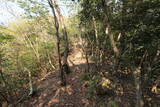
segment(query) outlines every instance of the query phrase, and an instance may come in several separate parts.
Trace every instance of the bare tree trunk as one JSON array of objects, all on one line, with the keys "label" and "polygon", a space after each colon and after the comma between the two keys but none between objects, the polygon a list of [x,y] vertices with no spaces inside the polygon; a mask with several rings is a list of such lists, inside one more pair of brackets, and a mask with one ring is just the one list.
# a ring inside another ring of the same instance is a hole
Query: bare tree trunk
[{"label": "bare tree trunk", "polygon": [[120,61],[118,61],[120,53],[118,48],[116,44],[116,41],[114,40],[114,36],[111,29],[110,23],[113,18],[112,19],[112,15],[110,7],[106,5],[106,8],[105,6],[104,10],[106,13],[105,21],[106,25],[105,32],[109,37],[112,49],[113,49],[115,56],[114,61],[113,70],[116,71],[116,67],[118,66],[118,62]]},{"label": "bare tree trunk", "polygon": [[113,34],[112,35],[111,31],[109,24],[106,28],[106,34],[108,34],[111,44],[111,45],[116,56],[117,59],[119,56],[119,50],[116,45],[116,43],[114,39]]},{"label": "bare tree trunk", "polygon": [[89,63],[88,52],[84,50],[85,54],[86,61],[87,65],[87,71],[89,74],[90,70],[90,66]]},{"label": "bare tree trunk", "polygon": [[64,50],[63,65],[62,66],[63,72],[69,73],[70,71],[69,72],[68,60],[67,62],[69,49],[68,37],[67,30],[64,22],[64,18],[62,14],[61,13],[60,9],[56,2],[56,0],[52,0],[54,4],[55,8],[55,10],[58,14],[58,16],[62,29],[64,39],[65,43],[64,46],[65,50]]},{"label": "bare tree trunk", "polygon": [[59,26],[58,19],[56,15],[55,8],[55,4],[54,6],[53,0],[48,0],[48,2],[52,10],[52,12],[54,16],[54,22],[56,30],[57,44],[57,51],[59,63],[59,68],[61,79],[61,84],[63,85],[67,84],[64,82],[66,82],[64,77],[64,73],[62,69],[62,66],[60,52],[60,43],[59,30]]},{"label": "bare tree trunk", "polygon": [[99,67],[100,59],[100,53],[99,46],[98,33],[96,22],[95,17],[94,19],[94,15],[92,18],[93,22],[95,35],[96,41],[96,49],[95,54],[98,58],[98,60],[96,60],[97,69]]},{"label": "bare tree trunk", "polygon": [[142,85],[141,74],[141,67],[143,63],[145,57],[147,53],[147,51],[145,51],[142,57],[139,65],[138,66],[137,68],[134,63],[132,70],[133,69],[134,78],[135,80],[136,94],[136,107],[143,107],[144,103],[143,99],[142,96],[143,98],[142,94],[142,90],[141,83]]},{"label": "bare tree trunk", "polygon": [[82,48],[81,48],[84,56],[86,60],[87,65],[85,71],[86,69],[86,71],[89,75],[90,69],[89,60],[88,56],[88,52],[86,48],[85,49],[86,45],[86,40],[83,40],[82,34],[84,31],[84,29],[83,28],[79,28],[81,29],[81,44]]},{"label": "bare tree trunk", "polygon": [[29,85],[29,94],[27,95],[32,96],[35,91],[33,88],[32,78],[31,73],[31,71],[29,69],[25,68],[23,69],[28,72]]},{"label": "bare tree trunk", "polygon": [[135,68],[137,67],[132,68],[135,70],[133,72],[135,81],[136,93],[136,107],[143,107],[143,101],[142,96],[141,83],[141,72],[140,67]]},{"label": "bare tree trunk", "polygon": [[116,45],[116,41],[114,39],[112,32],[111,31],[110,26],[109,24],[106,28],[106,33],[109,37],[112,48],[114,52],[115,56],[113,63],[113,67],[114,73],[116,71],[118,67],[119,57],[119,50]]}]

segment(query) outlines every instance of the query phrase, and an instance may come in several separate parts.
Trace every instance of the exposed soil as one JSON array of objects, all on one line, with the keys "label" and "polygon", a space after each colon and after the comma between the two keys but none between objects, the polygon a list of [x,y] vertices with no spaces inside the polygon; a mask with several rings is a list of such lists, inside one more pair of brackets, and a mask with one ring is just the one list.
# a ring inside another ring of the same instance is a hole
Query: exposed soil
[{"label": "exposed soil", "polygon": [[[114,95],[109,96],[109,94],[96,97],[89,100],[87,94],[87,88],[88,88],[87,84],[83,81],[81,81],[81,78],[87,66],[86,61],[82,56],[82,53],[79,48],[75,48],[71,53],[69,56],[68,60],[70,68],[72,72],[66,76],[67,85],[63,87],[60,84],[60,80],[59,73],[58,71],[52,72],[49,73],[45,76],[36,84],[37,88],[37,92],[35,96],[31,97],[23,102],[21,106],[24,107],[111,107],[110,103],[116,102],[117,105],[118,103],[118,107],[135,107],[135,103],[136,99],[135,90],[134,84],[132,78],[133,78],[131,74],[131,76],[115,73],[118,75],[109,75],[105,77],[112,80],[118,80],[115,85],[119,85],[117,89],[112,89],[117,93]],[[103,69],[108,71],[109,69],[109,65],[106,65]],[[92,69],[94,69],[93,66]]]},{"label": "exposed soil", "polygon": [[81,75],[83,75],[83,68],[84,70],[86,66],[85,61],[86,60],[82,58],[82,55],[79,49],[75,49],[69,57],[69,62],[70,68],[72,72],[68,75],[67,74],[66,82],[67,80],[67,85],[64,87],[63,88],[60,84],[59,72],[51,72],[49,73],[36,84],[37,88],[37,91],[36,96],[32,97],[27,100],[23,102],[23,107],[92,107],[94,106],[92,102],[87,99],[86,90],[87,88],[84,82],[81,81]]}]

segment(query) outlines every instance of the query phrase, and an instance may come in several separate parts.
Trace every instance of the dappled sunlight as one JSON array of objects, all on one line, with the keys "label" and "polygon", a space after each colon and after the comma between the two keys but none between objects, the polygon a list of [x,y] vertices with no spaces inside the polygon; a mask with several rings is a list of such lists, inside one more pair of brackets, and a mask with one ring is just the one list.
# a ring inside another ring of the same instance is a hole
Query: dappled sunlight
[{"label": "dappled sunlight", "polygon": [[118,87],[116,91],[116,94],[119,95],[123,95],[124,93],[123,88],[122,87]]},{"label": "dappled sunlight", "polygon": [[60,102],[59,99],[54,98],[52,99],[48,102],[48,105],[52,105],[56,103],[59,103]]},{"label": "dappled sunlight", "polygon": [[70,85],[66,87],[66,92],[69,94],[67,95],[71,95],[73,92],[72,87]]},{"label": "dappled sunlight", "polygon": [[[70,68],[72,72],[70,73],[66,79],[67,83],[67,85],[63,87],[60,85],[59,72],[55,72],[49,73],[42,78],[37,85],[38,90],[38,94],[37,99],[35,98],[36,96],[31,99],[30,99],[29,103],[37,107],[49,106],[61,106],[66,105],[64,106],[71,105],[69,106],[76,105],[77,105],[77,107],[81,105],[82,107],[83,105],[87,106],[91,103],[89,101],[87,98],[86,92],[87,88],[87,84],[86,82],[82,82],[80,81],[81,75],[85,72],[81,72],[86,68],[87,65],[84,59],[82,58],[81,57],[79,52],[75,52],[77,53],[73,53],[69,56],[72,61],[72,63],[70,63]],[[89,65],[93,65],[92,63]]]},{"label": "dappled sunlight", "polygon": [[105,87],[110,88],[111,84],[111,81],[110,80],[106,78],[102,78],[102,83],[101,81],[102,87]]},{"label": "dappled sunlight", "polygon": [[83,102],[84,106],[85,107],[89,106],[90,102],[86,99],[82,99],[82,104]]},{"label": "dappled sunlight", "polygon": [[[0,15],[3,17],[0,17],[0,33],[0,107],[63,107],[146,107],[158,107],[160,103],[160,30],[160,1],[158,0],[1,0],[0,5]],[[22,16],[17,16],[17,15],[13,7],[24,10]],[[15,22],[11,19],[15,17]]]}]

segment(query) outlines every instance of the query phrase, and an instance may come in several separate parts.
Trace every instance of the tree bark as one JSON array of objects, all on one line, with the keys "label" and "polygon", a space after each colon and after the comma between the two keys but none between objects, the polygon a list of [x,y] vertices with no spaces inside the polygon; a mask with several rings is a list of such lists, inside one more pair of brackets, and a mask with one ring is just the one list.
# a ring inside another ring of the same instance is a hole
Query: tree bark
[{"label": "tree bark", "polygon": [[64,77],[64,73],[62,69],[62,66],[60,52],[60,43],[59,30],[59,26],[58,19],[56,15],[54,1],[52,0],[48,0],[48,4],[49,4],[52,10],[52,12],[54,16],[54,24],[56,31],[57,45],[57,51],[59,63],[59,68],[61,80],[61,84],[64,85],[66,81],[65,81]]},{"label": "tree bark", "polygon": [[141,83],[142,85],[141,74],[141,67],[143,63],[145,57],[147,53],[147,51],[145,51],[138,66],[137,68],[135,64],[134,64],[132,69],[133,69],[134,78],[135,80],[136,94],[136,107],[143,107],[144,103],[142,94],[142,90]]},{"label": "tree bark", "polygon": [[141,68],[139,67],[134,67],[134,71],[133,72],[135,81],[136,93],[136,107],[143,107],[144,102],[143,101],[142,96],[141,83]]},{"label": "tree bark", "polygon": [[118,65],[118,62],[120,61],[118,61],[120,53],[118,48],[116,44],[116,41],[114,40],[114,36],[112,32],[112,30],[110,24],[110,23],[113,18],[112,17],[112,13],[110,7],[108,5],[104,5],[107,7],[104,7],[104,11],[106,14],[106,18],[105,16],[104,20],[106,24],[105,32],[107,36],[108,34],[109,38],[110,41],[111,45],[111,46],[113,50],[115,55],[114,61],[113,64],[114,62],[113,69],[115,72]]},{"label": "tree bark", "polygon": [[64,50],[63,65],[62,66],[64,71],[62,72],[67,72],[65,73],[69,72],[68,69],[69,71],[68,60],[67,62],[69,49],[68,37],[67,30],[64,22],[64,18],[62,14],[61,13],[60,9],[56,2],[56,0],[53,0],[53,2],[55,6],[55,11],[57,12],[58,16],[62,29],[64,40],[65,42],[64,46],[65,50]]}]

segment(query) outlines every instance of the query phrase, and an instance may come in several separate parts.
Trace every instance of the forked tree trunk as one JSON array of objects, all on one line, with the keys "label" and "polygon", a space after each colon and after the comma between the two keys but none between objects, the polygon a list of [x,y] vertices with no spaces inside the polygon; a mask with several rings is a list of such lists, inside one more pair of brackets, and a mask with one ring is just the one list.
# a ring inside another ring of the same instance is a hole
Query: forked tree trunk
[{"label": "forked tree trunk", "polygon": [[116,45],[116,41],[115,41],[112,33],[111,32],[109,24],[106,28],[106,34],[108,34],[111,44],[112,47],[116,57],[117,59],[119,56],[119,50]]},{"label": "forked tree trunk", "polygon": [[59,68],[61,80],[61,84],[64,85],[66,81],[65,82],[64,73],[62,69],[61,57],[60,52],[60,43],[59,30],[59,26],[58,19],[56,15],[54,1],[52,0],[48,0],[48,2],[52,10],[52,11],[54,18],[54,24],[56,31],[57,45],[57,51],[59,63]]},{"label": "forked tree trunk", "polygon": [[116,41],[114,40],[114,36],[111,29],[110,23],[113,18],[112,19],[112,15],[110,7],[106,4],[105,6],[107,7],[104,7],[104,12],[106,12],[105,22],[106,24],[105,32],[109,37],[110,43],[115,55],[113,69],[115,72],[118,65],[118,62],[120,61],[118,61],[120,53],[118,48],[116,44]]},{"label": "forked tree trunk", "polygon": [[116,71],[118,67],[119,57],[119,50],[116,45],[116,40],[115,42],[114,37],[111,31],[110,26],[109,24],[106,28],[106,32],[105,30],[106,33],[109,37],[112,49],[113,49],[115,56],[113,64],[113,68],[114,72]]},{"label": "forked tree trunk", "polygon": [[57,4],[56,0],[52,0],[54,4],[56,13],[58,14],[58,19],[59,17],[60,24],[62,28],[63,35],[65,43],[64,44],[64,48],[65,48],[64,52],[63,63],[62,68],[63,72],[69,73],[70,71],[69,70],[68,61],[67,63],[69,49],[68,36],[66,27],[64,22],[64,18],[62,14],[61,15],[61,11],[58,5]]}]

